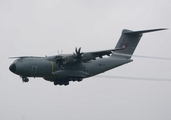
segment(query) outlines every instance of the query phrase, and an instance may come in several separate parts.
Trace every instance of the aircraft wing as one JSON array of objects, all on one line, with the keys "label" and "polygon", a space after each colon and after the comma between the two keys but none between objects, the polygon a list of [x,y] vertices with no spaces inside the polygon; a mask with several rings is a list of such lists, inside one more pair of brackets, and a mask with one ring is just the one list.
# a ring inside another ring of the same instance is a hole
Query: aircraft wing
[{"label": "aircraft wing", "polygon": [[110,56],[110,54],[114,51],[122,50],[125,48],[117,48],[113,49],[105,50],[93,52],[85,52],[82,57],[81,60],[85,62],[95,59],[98,57],[102,58],[102,57],[106,55]]},{"label": "aircraft wing", "polygon": [[98,57],[102,58],[102,57],[106,55],[110,56],[110,54],[114,51],[122,50],[125,48],[118,48],[106,50],[99,51],[93,52],[81,52],[81,50],[80,52],[81,48],[77,49],[76,47],[75,52],[76,53],[65,55],[60,55],[56,56],[56,62],[59,66],[60,68],[62,65],[63,64],[72,63],[81,62],[79,61],[87,62],[91,60],[93,60],[97,58]]},{"label": "aircraft wing", "polygon": [[95,52],[91,52],[95,57],[99,57],[102,58],[102,56],[107,55],[109,56],[113,51],[123,50],[125,48],[119,48],[115,49],[112,49],[99,51]]}]

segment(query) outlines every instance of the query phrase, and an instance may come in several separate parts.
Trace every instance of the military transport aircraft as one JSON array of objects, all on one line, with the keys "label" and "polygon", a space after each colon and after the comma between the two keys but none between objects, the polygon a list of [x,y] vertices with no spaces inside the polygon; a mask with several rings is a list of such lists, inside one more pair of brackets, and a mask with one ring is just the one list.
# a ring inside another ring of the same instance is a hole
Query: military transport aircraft
[{"label": "military transport aircraft", "polygon": [[[23,82],[27,82],[29,81],[28,77],[41,77],[48,81],[53,82],[55,86],[56,85],[68,85],[70,80],[71,81],[82,81],[82,79],[96,75],[122,65],[133,61],[131,57],[143,34],[144,33],[162,30],[166,30],[164,28],[160,29],[156,29],[137,31],[133,31],[125,29],[123,30],[120,38],[115,48],[113,49],[105,50],[94,52],[81,52],[81,48],[77,49],[76,47],[75,52],[76,53],[70,54],[63,54],[45,57],[21,56],[23,57],[11,57],[13,58],[17,58],[9,67],[10,71],[20,76],[21,76]],[[109,57],[102,57],[106,55]]]}]

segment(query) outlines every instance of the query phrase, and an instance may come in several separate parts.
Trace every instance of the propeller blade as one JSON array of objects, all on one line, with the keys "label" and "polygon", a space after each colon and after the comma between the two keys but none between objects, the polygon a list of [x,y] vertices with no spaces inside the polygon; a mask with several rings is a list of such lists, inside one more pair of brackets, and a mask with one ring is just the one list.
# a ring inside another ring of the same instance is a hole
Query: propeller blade
[{"label": "propeller blade", "polygon": [[78,54],[80,54],[81,48],[81,46],[78,51]]},{"label": "propeller blade", "polygon": [[73,57],[77,60],[80,61],[82,57],[83,53],[82,51],[81,53],[81,47],[77,49],[77,46],[75,49],[75,53],[73,53]]},{"label": "propeller blade", "polygon": [[78,54],[77,47],[75,49],[76,54]]},{"label": "propeller blade", "polygon": [[56,59],[56,64],[58,64],[58,67],[61,68],[63,60],[62,56],[57,56]]}]

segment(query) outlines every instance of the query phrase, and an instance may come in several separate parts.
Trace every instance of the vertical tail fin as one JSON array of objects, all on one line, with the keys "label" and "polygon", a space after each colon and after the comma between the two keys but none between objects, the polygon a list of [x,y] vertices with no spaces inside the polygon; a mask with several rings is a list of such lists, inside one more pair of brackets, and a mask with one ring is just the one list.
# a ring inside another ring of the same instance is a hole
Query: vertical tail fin
[{"label": "vertical tail fin", "polygon": [[156,31],[162,30],[166,30],[164,29],[157,29],[147,30],[137,31],[133,31],[125,29],[122,31],[122,32],[121,36],[115,48],[124,48],[123,50],[117,51],[115,52],[118,53],[124,54],[128,54],[131,56],[124,56],[128,59],[130,59],[132,54],[133,54],[143,34],[144,33]]}]

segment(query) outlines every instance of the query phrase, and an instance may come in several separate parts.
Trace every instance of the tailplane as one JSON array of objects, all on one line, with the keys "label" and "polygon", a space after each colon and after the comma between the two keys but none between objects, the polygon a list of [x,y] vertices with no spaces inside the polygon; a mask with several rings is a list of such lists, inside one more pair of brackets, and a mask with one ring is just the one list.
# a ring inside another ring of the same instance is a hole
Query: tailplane
[{"label": "tailplane", "polygon": [[[123,30],[120,38],[115,48],[123,48],[123,50],[117,51],[114,53],[123,54],[128,54],[131,56],[125,56],[125,58],[130,59],[132,54],[133,54],[143,34],[144,33],[158,31],[163,30],[167,30],[164,28],[160,29],[155,29],[147,30],[137,31],[133,31],[125,29]],[[114,57],[114,54],[113,55]]]}]

